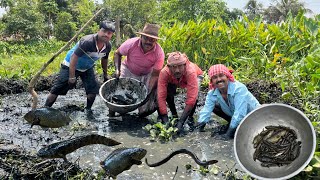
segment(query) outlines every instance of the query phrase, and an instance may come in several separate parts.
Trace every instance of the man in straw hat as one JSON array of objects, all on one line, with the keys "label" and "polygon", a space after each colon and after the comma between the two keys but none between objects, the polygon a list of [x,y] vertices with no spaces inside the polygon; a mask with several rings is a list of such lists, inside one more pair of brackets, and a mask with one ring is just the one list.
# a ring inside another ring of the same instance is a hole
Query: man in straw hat
[{"label": "man in straw hat", "polygon": [[[114,53],[114,61],[116,70],[115,73],[116,78],[123,77],[130,77],[138,80],[144,83],[147,87],[149,93],[151,93],[150,99],[146,103],[146,104],[139,108],[139,116],[146,116],[152,113],[156,110],[157,106],[156,99],[156,87],[159,73],[163,66],[165,57],[164,52],[160,45],[156,42],[159,39],[158,34],[160,27],[159,25],[147,23],[144,27],[142,32],[136,32],[142,36],[137,37],[126,40]],[[114,112],[109,111],[109,116],[114,116]],[[126,56],[125,60],[122,63],[121,60],[122,56]]]},{"label": "man in straw hat", "polygon": [[225,140],[232,139],[237,127],[243,118],[250,112],[255,109],[260,105],[256,98],[249,92],[245,85],[235,80],[233,75],[231,74],[232,70],[230,70],[225,66],[221,64],[217,64],[210,67],[208,74],[210,78],[210,82],[209,87],[211,89],[208,93],[206,98],[205,105],[199,114],[198,122],[200,126],[205,125],[210,119],[212,112],[228,121],[228,125],[219,132],[222,136],[221,138]]},{"label": "man in straw hat", "polygon": [[159,76],[157,92],[159,109],[159,119],[166,123],[168,120],[168,115],[166,103],[167,102],[172,115],[174,118],[178,118],[177,111],[174,102],[174,96],[176,92],[177,87],[184,88],[187,90],[186,95],[187,95],[185,103],[186,105],[183,112],[177,122],[178,134],[183,133],[183,126],[188,117],[189,130],[193,130],[194,122],[193,115],[195,111],[198,97],[198,93],[200,89],[201,82],[203,78],[202,74],[203,74],[202,70],[195,64],[189,61],[188,57],[184,54],[180,52],[173,52],[168,54],[167,64],[161,71]]}]

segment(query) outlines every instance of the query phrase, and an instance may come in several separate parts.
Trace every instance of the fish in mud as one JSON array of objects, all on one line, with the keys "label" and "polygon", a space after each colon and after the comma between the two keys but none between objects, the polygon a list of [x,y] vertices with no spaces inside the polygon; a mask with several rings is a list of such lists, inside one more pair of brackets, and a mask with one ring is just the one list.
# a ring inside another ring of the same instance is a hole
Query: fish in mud
[{"label": "fish in mud", "polygon": [[115,104],[122,105],[128,105],[133,104],[135,103],[137,99],[134,99],[133,96],[128,93],[125,93],[125,96],[121,95],[114,95],[109,97],[109,102],[111,102]]},{"label": "fish in mud", "polygon": [[105,160],[101,162],[100,163],[102,167],[106,172],[107,175],[115,179],[117,175],[121,173],[126,170],[129,170],[133,164],[139,165],[142,164],[141,159],[145,156],[147,152],[145,149],[141,148],[120,148],[115,150],[107,156]]},{"label": "fish in mud", "polygon": [[59,142],[54,143],[40,149],[37,154],[39,157],[46,158],[62,158],[67,161],[66,156],[66,155],[82,147],[87,145],[98,144],[103,144],[107,146],[115,146],[121,144],[121,143],[107,137],[95,134],[89,134],[91,135],[86,135],[77,137]]},{"label": "fish in mud", "polygon": [[174,151],[165,158],[162,160],[156,163],[150,164],[148,163],[147,158],[145,160],[146,164],[150,167],[156,167],[161,165],[165,163],[171,159],[173,157],[178,154],[187,154],[192,157],[195,162],[199,165],[202,166],[206,166],[217,163],[219,161],[215,160],[205,161],[200,161],[196,155],[190,151],[186,149],[180,149],[175,151]]},{"label": "fish in mud", "polygon": [[54,128],[58,128],[68,124],[71,122],[71,118],[64,113],[56,109],[49,107],[42,107],[44,108],[40,108],[33,110],[29,111],[28,113],[24,115],[24,119],[33,126],[34,125],[39,125],[42,127]]}]

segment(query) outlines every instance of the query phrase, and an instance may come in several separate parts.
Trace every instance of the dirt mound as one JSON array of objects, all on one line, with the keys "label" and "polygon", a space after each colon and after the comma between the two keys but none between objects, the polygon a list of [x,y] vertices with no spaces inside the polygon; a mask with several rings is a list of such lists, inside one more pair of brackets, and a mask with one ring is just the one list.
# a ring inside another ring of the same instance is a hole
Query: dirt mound
[{"label": "dirt mound", "polygon": [[[0,79],[0,95],[15,94],[25,92],[29,91],[28,90],[28,88],[29,80],[21,79],[12,79],[14,78],[8,79],[9,78],[5,79]],[[40,76],[34,88],[35,88],[35,91],[39,91],[50,90],[53,85],[54,81],[58,78],[58,74],[52,74],[54,75],[46,76]],[[83,86],[83,84],[80,78],[78,78],[77,82],[76,89],[82,88]],[[97,75],[97,77],[96,77],[101,84],[102,82],[101,78],[102,79],[103,79],[101,75]]]},{"label": "dirt mound", "polygon": [[257,99],[261,104],[273,103],[277,102],[281,102],[281,99],[282,91],[279,84],[278,84],[274,82],[268,82],[259,80],[257,81],[253,81],[246,84],[246,85],[248,89]]},{"label": "dirt mound", "polygon": [[25,92],[27,88],[28,82],[25,80],[6,79],[0,79],[0,95],[11,94],[15,94],[23,92]]},{"label": "dirt mound", "polygon": [[300,104],[298,100],[300,98],[292,99],[286,99],[286,100],[282,98],[282,90],[280,86],[280,84],[274,82],[270,82],[259,80],[255,80],[257,81],[252,81],[248,83],[246,83],[246,85],[248,89],[257,99],[260,103],[261,104],[278,103],[282,103],[290,105],[302,111],[303,111],[303,109],[301,103]]},{"label": "dirt mound", "polygon": [[87,170],[82,170],[78,165],[70,162],[63,161],[51,159],[47,160],[29,154],[19,147],[9,143],[10,144],[4,143],[3,145],[0,139],[0,169],[3,171],[0,171],[0,179],[6,179],[4,180],[15,179],[65,179],[74,177],[80,174],[86,179],[90,179],[90,174]]},{"label": "dirt mound", "polygon": [[[29,80],[21,79],[0,79],[0,95],[13,94],[21,93],[24,92],[28,91],[28,88]],[[51,75],[47,77],[41,76],[39,78],[36,85],[35,84],[35,89],[36,91],[40,91],[49,90],[53,84],[54,81],[57,77],[57,75]]]}]

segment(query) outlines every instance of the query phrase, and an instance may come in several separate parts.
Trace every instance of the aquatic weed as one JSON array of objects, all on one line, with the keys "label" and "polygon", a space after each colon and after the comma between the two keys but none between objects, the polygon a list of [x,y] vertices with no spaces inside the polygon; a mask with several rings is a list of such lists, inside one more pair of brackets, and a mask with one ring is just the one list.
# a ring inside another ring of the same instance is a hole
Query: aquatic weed
[{"label": "aquatic weed", "polygon": [[142,128],[144,129],[144,130],[150,133],[150,140],[153,141],[159,140],[162,142],[167,142],[171,140],[172,140],[173,136],[176,135],[176,134],[178,130],[175,126],[177,118],[170,118],[168,122],[164,124],[161,122],[151,121],[152,124],[148,124]]}]

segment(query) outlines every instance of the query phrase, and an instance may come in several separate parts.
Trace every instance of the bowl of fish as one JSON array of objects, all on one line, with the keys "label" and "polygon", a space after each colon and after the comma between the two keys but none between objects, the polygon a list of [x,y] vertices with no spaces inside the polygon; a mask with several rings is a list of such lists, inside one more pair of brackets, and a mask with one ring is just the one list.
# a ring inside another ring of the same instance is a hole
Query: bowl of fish
[{"label": "bowl of fish", "polygon": [[107,81],[103,84],[102,84],[100,88],[99,93],[102,98],[106,103],[107,107],[111,110],[118,113],[123,114],[130,112],[136,109],[143,104],[145,99],[146,99],[148,91],[146,86],[141,82],[135,79],[131,78],[122,78],[116,79],[114,78]]},{"label": "bowl of fish", "polygon": [[236,159],[240,166],[245,171],[251,176],[258,179],[288,179],[296,175],[304,169],[309,163],[313,157],[316,146],[316,135],[312,124],[308,118],[299,110],[289,105],[278,103],[263,105],[248,114],[239,125],[236,131],[234,141],[234,150]]}]

